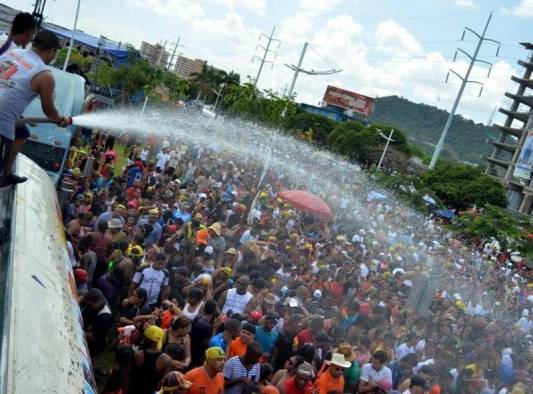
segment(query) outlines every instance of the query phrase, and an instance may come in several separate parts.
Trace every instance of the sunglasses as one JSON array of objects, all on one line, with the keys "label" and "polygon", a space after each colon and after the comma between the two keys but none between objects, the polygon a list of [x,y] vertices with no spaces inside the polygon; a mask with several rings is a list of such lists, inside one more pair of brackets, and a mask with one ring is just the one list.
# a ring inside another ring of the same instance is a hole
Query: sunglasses
[{"label": "sunglasses", "polygon": [[344,371],[345,368],[339,367],[335,367],[333,368],[337,371],[342,371],[340,372]]}]

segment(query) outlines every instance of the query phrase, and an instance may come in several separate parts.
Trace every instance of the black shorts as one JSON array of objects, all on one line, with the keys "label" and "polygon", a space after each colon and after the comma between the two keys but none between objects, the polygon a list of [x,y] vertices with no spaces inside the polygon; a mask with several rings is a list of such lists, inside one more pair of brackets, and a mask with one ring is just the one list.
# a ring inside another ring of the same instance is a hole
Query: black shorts
[{"label": "black shorts", "polygon": [[15,139],[26,139],[30,137],[30,132],[28,128],[25,124],[20,124],[15,126]]}]

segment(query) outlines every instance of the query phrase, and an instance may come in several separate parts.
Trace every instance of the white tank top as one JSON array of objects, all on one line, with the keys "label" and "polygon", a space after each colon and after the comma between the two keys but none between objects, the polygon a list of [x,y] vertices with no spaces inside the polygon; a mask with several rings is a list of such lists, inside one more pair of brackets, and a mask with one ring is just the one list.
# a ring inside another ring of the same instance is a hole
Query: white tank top
[{"label": "white tank top", "polygon": [[226,298],[222,311],[223,314],[226,314],[230,309],[234,313],[242,314],[247,304],[253,296],[248,290],[245,295],[239,295],[234,287],[233,289],[228,290]]},{"label": "white tank top", "polygon": [[195,310],[193,311],[190,310],[191,307],[188,302],[182,311],[182,313],[192,321],[194,320],[196,316],[198,316],[199,313],[204,303],[204,301],[201,302],[201,303],[197,305]]},{"label": "white tank top", "polygon": [[38,74],[49,69],[37,53],[30,49],[13,49],[0,56],[0,135],[8,138],[14,140],[15,120],[20,117],[31,102],[38,94],[31,89],[31,80]]}]

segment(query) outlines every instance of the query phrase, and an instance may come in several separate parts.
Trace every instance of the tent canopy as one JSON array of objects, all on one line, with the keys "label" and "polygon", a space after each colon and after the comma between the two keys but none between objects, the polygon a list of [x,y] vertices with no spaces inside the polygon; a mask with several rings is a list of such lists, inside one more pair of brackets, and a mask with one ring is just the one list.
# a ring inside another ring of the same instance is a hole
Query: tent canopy
[{"label": "tent canopy", "polygon": [[[128,55],[128,52],[126,44],[122,44],[108,39],[106,39],[102,47],[113,59],[116,65],[124,63]],[[75,44],[87,46],[95,50],[98,49],[99,37],[95,37],[77,29],[74,38]],[[70,40],[72,34],[72,30],[60,26],[54,25],[46,24],[45,29],[53,32],[61,38],[61,39]]]}]

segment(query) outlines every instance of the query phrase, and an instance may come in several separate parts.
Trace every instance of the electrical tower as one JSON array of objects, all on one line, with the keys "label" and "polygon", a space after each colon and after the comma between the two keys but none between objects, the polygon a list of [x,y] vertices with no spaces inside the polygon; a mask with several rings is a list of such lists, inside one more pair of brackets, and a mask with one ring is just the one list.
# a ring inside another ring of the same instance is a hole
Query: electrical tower
[{"label": "electrical tower", "polygon": [[448,80],[450,71],[452,73],[462,80],[462,82],[450,113],[440,137],[429,165],[429,169],[433,169],[435,166],[440,153],[443,147],[444,142],[464,90],[467,83],[473,83],[481,85],[479,96],[481,96],[483,87],[483,83],[478,81],[469,80],[470,73],[475,63],[480,62],[490,65],[487,77],[489,77],[492,65],[491,63],[477,59],[478,54],[482,44],[485,40],[499,44],[495,55],[498,56],[501,43],[493,39],[485,38],[486,33],[492,17],[492,13],[491,11],[481,36],[473,30],[467,27],[464,29],[461,40],[463,41],[467,30],[478,37],[478,42],[473,56],[470,55],[462,49],[458,48],[454,56],[454,61],[456,60],[458,52],[462,53],[470,59],[470,63],[465,76],[463,77],[456,72],[450,69],[446,78],[446,83]]},{"label": "electrical tower", "polygon": [[330,75],[338,73],[342,71],[342,69],[332,69],[324,71],[306,70],[302,68],[302,65],[305,54],[309,45],[307,42],[305,42],[302,51],[300,55],[299,61],[297,66],[285,64],[288,68],[293,69],[294,73],[293,78],[287,96],[290,97],[292,96],[295,84],[298,76],[300,72],[310,75]]},{"label": "electrical tower", "polygon": [[254,81],[254,87],[256,87],[261,73],[265,63],[269,63],[273,66],[273,60],[267,60],[268,53],[274,53],[274,60],[277,55],[276,50],[269,49],[273,42],[277,42],[277,48],[278,50],[281,44],[281,41],[277,39],[274,39],[275,26],[274,26],[270,35],[271,36],[266,36],[265,34],[261,33],[258,40],[261,40],[262,37],[265,37],[268,41],[266,47],[262,46],[261,44],[257,44],[256,49],[259,48],[263,50],[263,54],[262,58],[258,57],[259,56],[254,55],[252,59],[252,63],[256,59],[260,61],[259,69],[256,77]]},{"label": "electrical tower", "polygon": [[[174,43],[173,44],[174,48],[173,46],[172,54],[166,68],[167,72],[169,70],[171,71],[176,53],[178,49],[178,47],[185,48],[185,46],[179,44],[180,42],[180,37],[178,37],[177,41]],[[178,55],[179,57],[179,52]]]}]

